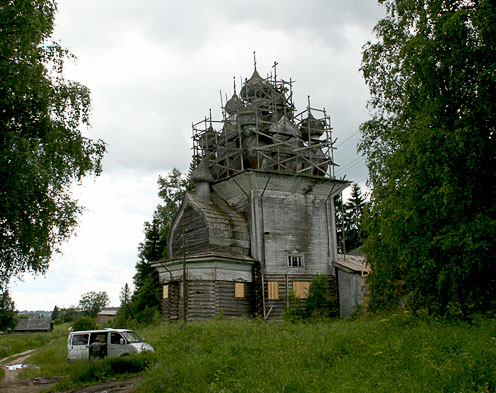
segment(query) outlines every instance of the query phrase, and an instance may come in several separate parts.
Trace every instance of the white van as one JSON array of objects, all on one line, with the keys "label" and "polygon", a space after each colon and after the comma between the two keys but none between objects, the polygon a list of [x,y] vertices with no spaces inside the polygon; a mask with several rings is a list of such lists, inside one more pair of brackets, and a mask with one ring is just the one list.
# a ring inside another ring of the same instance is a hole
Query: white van
[{"label": "white van", "polygon": [[70,332],[69,337],[68,336],[67,347],[68,352],[67,361],[84,360],[92,358],[114,357],[130,355],[132,353],[138,353],[148,351],[154,352],[154,348],[132,330],[124,329],[109,329]]}]

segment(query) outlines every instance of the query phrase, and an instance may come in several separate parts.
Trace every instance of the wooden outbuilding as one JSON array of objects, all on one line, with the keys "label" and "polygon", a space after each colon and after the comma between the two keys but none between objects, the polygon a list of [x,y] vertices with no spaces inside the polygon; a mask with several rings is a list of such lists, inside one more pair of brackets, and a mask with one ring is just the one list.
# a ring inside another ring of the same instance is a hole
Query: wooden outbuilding
[{"label": "wooden outbuilding", "polygon": [[366,280],[370,270],[363,255],[344,255],[340,254],[334,264],[336,271],[336,276],[338,284],[340,316],[345,317],[350,316],[359,307],[366,306],[367,298],[367,284]]},{"label": "wooden outbuilding", "polygon": [[50,333],[53,329],[53,323],[50,318],[37,318],[33,319],[19,319],[17,324],[14,329],[14,333]]},{"label": "wooden outbuilding", "polygon": [[104,307],[97,315],[97,322],[98,324],[102,324],[107,323],[115,319],[115,318],[120,307]]}]

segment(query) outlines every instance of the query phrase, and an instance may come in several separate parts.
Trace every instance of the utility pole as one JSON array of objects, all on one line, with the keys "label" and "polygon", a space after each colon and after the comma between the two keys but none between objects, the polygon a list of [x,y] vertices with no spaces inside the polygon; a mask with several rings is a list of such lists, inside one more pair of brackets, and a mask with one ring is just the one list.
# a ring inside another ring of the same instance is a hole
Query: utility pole
[{"label": "utility pole", "polygon": [[185,233],[185,229],[183,226],[183,272],[182,276],[183,280],[183,286],[182,290],[183,300],[183,310],[184,324],[186,324],[187,320],[187,309],[186,292],[187,294],[186,287],[186,244]]},{"label": "utility pole", "polygon": [[346,253],[345,234],[345,223],[344,208],[344,204],[343,193],[341,190],[341,205],[342,223],[341,221],[342,227],[342,240],[343,254],[343,258],[346,259]]}]

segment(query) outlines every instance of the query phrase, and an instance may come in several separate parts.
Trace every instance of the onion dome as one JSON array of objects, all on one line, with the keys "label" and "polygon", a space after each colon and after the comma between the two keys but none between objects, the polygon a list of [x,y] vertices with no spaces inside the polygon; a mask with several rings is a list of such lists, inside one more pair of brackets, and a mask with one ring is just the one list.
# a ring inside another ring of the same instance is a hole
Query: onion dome
[{"label": "onion dome", "polygon": [[191,175],[191,179],[196,183],[205,182],[209,183],[214,181],[213,175],[208,167],[207,163],[205,159],[204,158],[192,172]]},{"label": "onion dome", "polygon": [[239,122],[241,127],[250,126],[256,126],[257,124],[257,110],[255,106],[251,104],[247,104],[239,114]]},{"label": "onion dome", "polygon": [[258,73],[256,69],[255,69],[253,74],[249,80],[245,83],[241,90],[240,94],[242,99],[249,100],[256,98],[262,98],[266,96],[269,90],[273,89],[272,88],[271,84],[262,78]]},{"label": "onion dome", "polygon": [[282,116],[280,120],[275,123],[271,124],[269,131],[270,133],[274,133],[287,135],[294,136],[301,136],[301,134],[297,127],[285,116]]},{"label": "onion dome", "polygon": [[300,126],[301,135],[306,139],[310,138],[317,139],[324,133],[325,126],[322,120],[318,120],[310,113],[310,110],[307,118],[303,120]]},{"label": "onion dome", "polygon": [[236,113],[243,108],[244,104],[239,98],[235,92],[232,97],[228,100],[225,106],[225,108],[226,112],[230,115]]},{"label": "onion dome", "polygon": [[211,148],[216,145],[216,132],[211,125],[210,125],[208,129],[201,135],[200,140],[200,145],[202,149],[206,149]]}]

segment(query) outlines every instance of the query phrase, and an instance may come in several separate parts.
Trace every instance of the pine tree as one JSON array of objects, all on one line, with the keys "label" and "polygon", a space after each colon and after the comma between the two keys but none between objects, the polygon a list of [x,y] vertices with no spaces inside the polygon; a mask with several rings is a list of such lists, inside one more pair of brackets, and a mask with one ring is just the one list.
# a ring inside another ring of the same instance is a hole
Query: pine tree
[{"label": "pine tree", "polygon": [[158,180],[159,194],[163,202],[157,206],[151,222],[144,222],[145,239],[139,246],[139,261],[136,265],[136,273],[133,277],[134,281],[135,291],[132,297],[132,307],[139,322],[150,322],[155,312],[160,310],[162,296],[158,273],[156,269],[150,266],[149,263],[168,258],[167,241],[171,225],[178,211],[186,190],[192,189],[192,184],[187,176],[175,168],[165,177],[160,176]]}]

